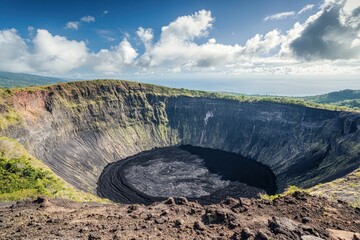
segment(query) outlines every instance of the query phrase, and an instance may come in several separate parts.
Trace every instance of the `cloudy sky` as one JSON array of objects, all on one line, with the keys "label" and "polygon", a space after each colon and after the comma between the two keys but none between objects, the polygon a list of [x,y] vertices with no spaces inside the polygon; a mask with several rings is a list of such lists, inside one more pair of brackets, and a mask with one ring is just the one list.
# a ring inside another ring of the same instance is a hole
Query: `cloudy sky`
[{"label": "cloudy sky", "polygon": [[[244,1],[240,0],[187,0],[177,1],[159,0],[117,1],[113,0],[79,1],[2,0],[0,11],[0,71],[22,72],[73,78],[116,78],[151,81],[176,79],[170,85],[209,89],[216,90],[220,85],[233,83],[244,85],[253,82],[264,86],[272,80],[286,84],[297,85],[299,81],[314,87],[323,84],[327,79],[336,89],[360,87],[360,0],[271,0]],[[242,91],[228,86],[228,90]],[[324,86],[323,91],[327,91],[329,86]],[[214,86],[212,89],[203,85]]]}]

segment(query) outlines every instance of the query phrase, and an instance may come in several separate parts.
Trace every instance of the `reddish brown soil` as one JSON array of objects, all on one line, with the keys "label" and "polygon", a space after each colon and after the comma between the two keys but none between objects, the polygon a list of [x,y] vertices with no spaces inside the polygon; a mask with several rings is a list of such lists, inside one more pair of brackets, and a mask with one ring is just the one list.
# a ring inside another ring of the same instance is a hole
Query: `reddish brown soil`
[{"label": "reddish brown soil", "polygon": [[305,239],[335,239],[336,235],[347,237],[343,239],[356,239],[360,230],[360,209],[352,208],[342,203],[334,203],[321,198],[310,196],[303,193],[296,193],[292,196],[282,197],[271,203],[265,200],[245,199],[228,199],[221,204],[205,206],[190,202],[185,199],[169,199],[164,202],[148,206],[136,205],[94,204],[76,203],[58,199],[51,200],[43,199],[0,205],[0,239],[167,239]]}]

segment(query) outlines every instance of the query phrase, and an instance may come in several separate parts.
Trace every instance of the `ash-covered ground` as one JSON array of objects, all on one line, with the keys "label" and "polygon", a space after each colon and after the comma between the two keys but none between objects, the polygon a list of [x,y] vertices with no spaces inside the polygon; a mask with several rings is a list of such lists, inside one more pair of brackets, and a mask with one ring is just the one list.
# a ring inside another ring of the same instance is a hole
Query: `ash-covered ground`
[{"label": "ash-covered ground", "polygon": [[192,200],[196,200],[204,204],[217,203],[229,196],[234,197],[257,197],[259,193],[272,193],[276,190],[275,178],[270,169],[264,165],[236,154],[228,153],[223,151],[190,146],[181,146],[177,147],[170,147],[160,148],[138,154],[132,157],[107,165],[98,182],[98,195],[108,198],[116,202],[125,203],[138,203],[149,204],[156,201],[162,200],[168,197],[186,197]]}]

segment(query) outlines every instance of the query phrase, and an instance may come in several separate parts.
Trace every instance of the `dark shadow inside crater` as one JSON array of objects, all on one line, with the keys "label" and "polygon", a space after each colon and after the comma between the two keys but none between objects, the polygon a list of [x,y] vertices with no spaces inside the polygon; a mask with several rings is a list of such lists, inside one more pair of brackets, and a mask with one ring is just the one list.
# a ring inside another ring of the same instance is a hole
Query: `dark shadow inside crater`
[{"label": "dark shadow inside crater", "polygon": [[157,201],[161,201],[169,197],[185,197],[190,200],[197,201],[203,204],[217,203],[223,200],[227,197],[257,197],[259,193],[266,193],[271,194],[275,193],[277,189],[275,176],[270,168],[254,160],[246,158],[237,154],[223,151],[186,145],[181,146],[158,148],[135,155],[108,165],[105,168],[98,181],[98,186],[97,191],[98,195],[120,203],[133,203],[150,204]]},{"label": "dark shadow inside crater", "polygon": [[236,181],[247,184],[247,185],[259,188],[266,191],[266,193],[271,194],[275,194],[277,190],[276,182],[276,178],[270,167],[263,164],[252,159],[244,157],[238,154],[228,152],[219,150],[206,148],[196,147],[189,145],[181,145],[180,148],[187,151],[204,159],[205,165],[210,172],[218,174],[225,180]]}]

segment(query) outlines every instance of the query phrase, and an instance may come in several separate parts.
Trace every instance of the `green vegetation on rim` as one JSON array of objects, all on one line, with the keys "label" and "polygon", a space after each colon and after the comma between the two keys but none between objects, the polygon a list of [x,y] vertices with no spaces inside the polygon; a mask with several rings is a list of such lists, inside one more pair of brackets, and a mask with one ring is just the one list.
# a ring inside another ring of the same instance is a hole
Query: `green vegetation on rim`
[{"label": "green vegetation on rim", "polygon": [[74,189],[74,188],[57,176],[43,163],[28,153],[24,147],[15,140],[4,137],[0,137],[0,201],[11,201],[29,198],[35,198],[39,196],[60,197],[76,201],[106,201],[91,194],[82,192]]},{"label": "green vegetation on rim", "polygon": [[217,98],[241,102],[263,102],[298,105],[313,108],[336,111],[354,111],[354,109],[344,106],[314,102],[306,99],[287,97],[265,96],[250,96],[246,95],[221,93],[197,90],[180,89],[136,82],[121,80],[115,80],[100,79],[96,80],[82,81],[63,83],[58,83],[54,85],[25,87],[21,88],[13,88],[6,90],[11,94],[22,91],[32,92],[37,91],[53,91],[60,88],[62,90],[66,92],[77,89],[78,87],[85,86],[89,89],[98,86],[116,86],[121,88],[125,91],[129,91],[131,93],[132,90],[139,89],[146,90],[145,94],[152,94],[162,96],[174,96],[172,97],[181,96],[196,97]]},{"label": "green vegetation on rim", "polygon": [[197,90],[191,90],[182,88],[180,89],[161,86],[156,85],[133,82],[118,80],[97,80],[93,81],[78,82],[68,83],[69,85],[74,84],[80,84],[84,83],[89,84],[91,83],[96,84],[118,84],[120,81],[123,85],[131,87],[140,87],[146,89],[147,93],[152,93],[156,95],[167,96],[181,96],[194,97],[215,98],[224,99],[233,101],[253,103],[258,102],[263,102],[284,104],[288,104],[297,105],[313,108],[336,111],[354,111],[354,109],[349,108],[345,106],[340,106],[328,104],[322,104],[313,102],[305,101],[301,99],[286,97],[259,96],[238,95],[238,96],[221,93],[205,91]]},{"label": "green vegetation on rim", "polygon": [[11,125],[18,123],[20,121],[20,117],[19,115],[12,107],[8,102],[10,99],[11,95],[11,91],[7,89],[8,90],[2,89],[0,87],[0,130],[3,130],[7,128]]},{"label": "green vegetation on rim", "polygon": [[283,193],[279,194],[270,195],[266,194],[260,194],[260,199],[267,200],[269,200],[271,202],[280,197],[288,196],[294,194],[296,192],[304,192],[309,193],[309,191],[307,190],[302,189],[296,186],[292,185],[293,186],[289,186]]},{"label": "green vegetation on rim", "polygon": [[[357,109],[342,106],[318,103],[313,102],[302,99],[286,97],[256,96],[252,96],[240,95],[194,90],[172,88],[161,86],[121,80],[114,80],[98,79],[100,80],[83,81],[63,83],[58,83],[54,85],[25,87],[19,88],[0,89],[0,131],[6,129],[12,125],[18,124],[22,121],[19,115],[14,109],[11,103],[11,99],[14,94],[21,92],[26,92],[30,93],[37,92],[41,92],[65,94],[69,96],[80,89],[87,91],[97,88],[104,89],[119,88],[125,93],[133,96],[136,101],[137,96],[146,97],[147,94],[151,94],[157,96],[177,97],[182,96],[190,97],[217,98],[232,101],[236,101],[240,103],[255,103],[257,102],[268,103],[287,104],[303,106],[311,108],[335,111],[357,111]],[[71,99],[63,99],[63,104],[72,109],[81,109],[83,107],[80,103],[76,103]],[[100,93],[96,99],[86,99],[86,102],[92,102],[94,106],[98,100],[104,100],[104,97],[111,101],[111,95],[106,94],[106,90],[104,95]]]}]

